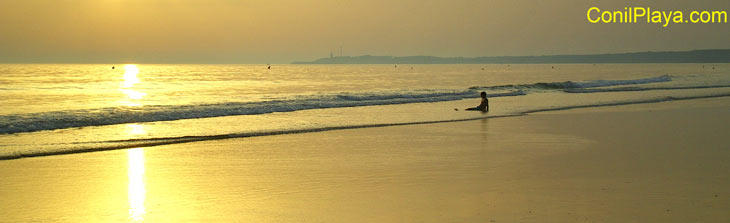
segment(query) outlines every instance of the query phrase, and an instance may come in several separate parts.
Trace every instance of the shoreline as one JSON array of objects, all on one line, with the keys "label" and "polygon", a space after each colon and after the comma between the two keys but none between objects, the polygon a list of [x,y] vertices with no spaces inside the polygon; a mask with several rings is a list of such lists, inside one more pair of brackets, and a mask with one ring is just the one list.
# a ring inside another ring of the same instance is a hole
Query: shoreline
[{"label": "shoreline", "polygon": [[730,206],[730,167],[728,160],[726,132],[730,131],[730,97],[541,112],[530,115],[505,118],[421,125],[410,125],[206,141],[123,150],[0,161],[0,194],[6,200],[0,207],[0,214],[9,221],[98,222],[120,222],[131,220],[185,222],[229,222],[244,219],[261,222],[395,222],[410,221],[433,222],[660,222],[715,222],[730,218],[726,211]]},{"label": "shoreline", "polygon": [[197,136],[190,136],[170,138],[149,138],[129,140],[123,140],[130,142],[144,142],[136,144],[96,148],[80,149],[68,151],[56,151],[0,156],[0,161],[39,157],[54,156],[107,151],[129,149],[141,147],[151,147],[205,141],[257,137],[296,134],[342,130],[370,128],[377,128],[394,126],[415,125],[432,124],[456,122],[472,121],[484,119],[490,119],[521,116],[546,112],[569,110],[575,109],[592,108],[609,107],[642,104],[649,104],[689,100],[730,97],[730,93],[722,93],[718,94],[698,96],[674,97],[670,96],[660,99],[651,99],[639,101],[627,102],[620,102],[596,105],[583,105],[532,110],[516,114],[507,114],[475,118],[471,118],[450,120],[426,121],[399,123],[358,125],[350,126],[338,126],[299,130],[299,129],[268,132],[240,133],[215,135]]}]

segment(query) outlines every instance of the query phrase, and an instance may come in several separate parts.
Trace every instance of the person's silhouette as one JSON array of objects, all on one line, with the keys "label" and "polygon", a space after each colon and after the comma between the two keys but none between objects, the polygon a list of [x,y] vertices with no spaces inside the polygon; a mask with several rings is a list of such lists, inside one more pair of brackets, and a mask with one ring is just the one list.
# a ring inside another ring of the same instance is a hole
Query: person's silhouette
[{"label": "person's silhouette", "polygon": [[468,108],[465,110],[477,110],[485,112],[489,111],[489,106],[486,92],[481,92],[481,96],[482,100],[480,105],[476,107],[472,108]]}]

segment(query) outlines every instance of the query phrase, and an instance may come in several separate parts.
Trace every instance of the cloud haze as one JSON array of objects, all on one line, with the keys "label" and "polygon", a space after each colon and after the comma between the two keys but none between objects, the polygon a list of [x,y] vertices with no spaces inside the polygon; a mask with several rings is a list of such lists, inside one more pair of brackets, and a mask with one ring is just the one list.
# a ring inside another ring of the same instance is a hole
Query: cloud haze
[{"label": "cloud haze", "polygon": [[254,0],[249,1],[215,0],[0,0],[0,62],[143,63],[286,63],[296,60],[308,60],[337,54],[341,45],[344,55],[387,55],[398,56],[421,55],[446,56],[484,56],[609,53],[616,52],[683,50],[714,48],[730,48],[730,24],[673,24],[665,28],[655,24],[590,24],[586,18],[587,9],[593,6],[616,11],[633,5],[666,10],[730,10],[730,0],[696,1],[674,0],[653,1],[523,0],[405,0],[401,1],[383,0],[354,1]]}]

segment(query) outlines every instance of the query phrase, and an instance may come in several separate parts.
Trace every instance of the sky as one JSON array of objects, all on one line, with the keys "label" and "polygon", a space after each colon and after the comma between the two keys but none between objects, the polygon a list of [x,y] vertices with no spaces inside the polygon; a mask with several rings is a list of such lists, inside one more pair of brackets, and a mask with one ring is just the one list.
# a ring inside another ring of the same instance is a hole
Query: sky
[{"label": "sky", "polygon": [[667,27],[657,24],[594,24],[587,21],[586,14],[590,6],[613,11],[632,6],[650,7],[657,10],[681,10],[687,14],[693,10],[713,10],[730,11],[730,0],[657,0],[653,1],[603,0],[443,0],[254,0],[0,0],[0,63],[286,63],[312,60],[333,54],[347,56],[370,55],[404,56],[423,55],[451,57],[505,56],[612,53],[650,51],[674,51],[717,48],[730,49],[730,24],[671,24]]}]

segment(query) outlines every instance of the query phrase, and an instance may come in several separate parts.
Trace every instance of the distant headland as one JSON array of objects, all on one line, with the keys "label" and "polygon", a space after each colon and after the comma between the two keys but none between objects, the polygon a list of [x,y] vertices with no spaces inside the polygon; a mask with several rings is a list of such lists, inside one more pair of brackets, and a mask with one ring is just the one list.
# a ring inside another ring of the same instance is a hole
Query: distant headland
[{"label": "distant headland", "polygon": [[662,52],[642,52],[607,54],[571,55],[520,56],[471,57],[445,57],[423,56],[407,56],[403,57],[383,56],[375,56],[367,55],[351,57],[352,56],[339,56],[319,59],[312,61],[303,61],[293,62],[293,64],[535,64],[558,63],[730,63],[730,49],[708,49],[706,50],[678,51]]}]

